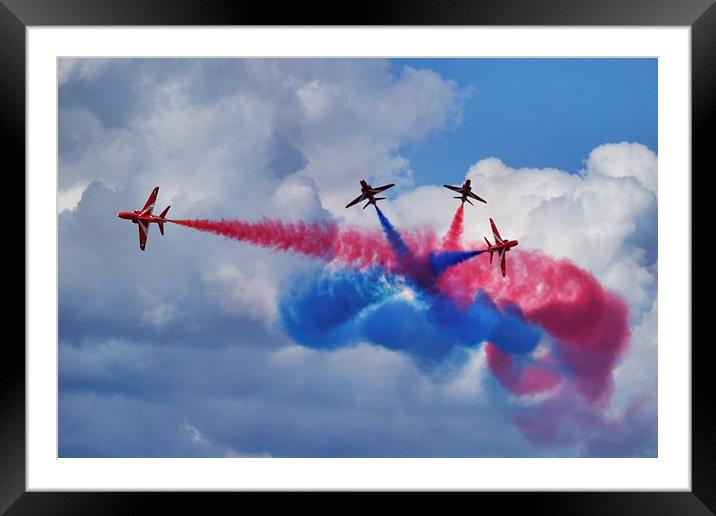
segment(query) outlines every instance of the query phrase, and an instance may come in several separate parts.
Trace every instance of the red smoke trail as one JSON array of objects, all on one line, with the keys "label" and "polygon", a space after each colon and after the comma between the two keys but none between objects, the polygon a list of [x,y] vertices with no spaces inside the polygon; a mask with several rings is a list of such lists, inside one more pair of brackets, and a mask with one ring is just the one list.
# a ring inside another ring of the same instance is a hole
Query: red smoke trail
[{"label": "red smoke trail", "polygon": [[513,393],[518,395],[538,393],[549,390],[561,383],[562,379],[558,373],[551,367],[548,360],[540,359],[528,364],[516,364],[510,354],[501,351],[497,346],[487,343],[486,348],[486,354],[489,367],[502,384]]},{"label": "red smoke trail", "polygon": [[[610,393],[612,371],[628,340],[627,307],[621,299],[603,288],[593,276],[567,260],[556,260],[535,251],[514,250],[508,257],[508,276],[503,278],[498,267],[484,259],[474,259],[452,267],[439,278],[436,288],[463,306],[469,305],[479,289],[484,290],[498,305],[517,304],[529,322],[539,324],[553,337],[554,343],[543,357],[529,360],[504,353],[490,343],[486,348],[488,364],[493,372],[506,388],[518,395],[541,392],[550,389],[568,377],[573,379],[578,390],[584,398],[596,404],[604,404]],[[336,224],[325,222],[304,222],[288,223],[268,219],[253,223],[234,220],[173,220],[178,224],[271,249],[290,251],[326,260],[338,260],[358,268],[382,266],[392,271],[399,269],[393,250],[380,232],[355,228],[339,229]],[[413,255],[422,256],[441,245],[432,231],[422,230],[402,235]],[[459,246],[462,212],[459,208],[443,244]]]},{"label": "red smoke trail", "polygon": [[562,389],[558,394],[547,399],[537,405],[526,406],[518,408],[511,419],[518,428],[522,431],[526,438],[536,444],[544,446],[571,446],[578,444],[587,455],[610,456],[618,456],[624,453],[622,446],[626,443],[647,440],[652,433],[651,420],[639,416],[646,407],[647,398],[640,395],[631,401],[622,413],[611,413],[598,406],[581,403],[576,393],[568,389]]},{"label": "red smoke trail", "polygon": [[464,210],[464,203],[458,207],[448,231],[442,243],[442,249],[448,251],[457,251],[462,250],[461,243],[463,230]]},{"label": "red smoke trail", "polygon": [[197,219],[195,220],[172,220],[174,223],[266,248],[284,251],[290,251],[326,260],[339,260],[361,268],[378,265],[392,269],[395,265],[395,258],[388,244],[378,231],[349,228],[340,230],[336,224],[328,222],[305,222],[285,223],[277,220],[267,219],[257,222],[248,222],[237,220],[215,220]]},{"label": "red smoke trail", "polygon": [[[611,385],[611,372],[627,344],[630,334],[627,321],[628,311],[624,302],[614,294],[605,290],[593,276],[567,260],[556,260],[535,251],[516,251],[508,257],[508,276],[504,279],[495,264],[491,266],[486,260],[475,260],[453,267],[440,279],[440,290],[463,303],[472,299],[478,289],[482,289],[499,304],[515,303],[520,307],[526,319],[543,327],[557,342],[544,360],[564,366],[573,375],[579,392],[587,399],[595,403],[604,403],[609,397]],[[553,367],[538,363],[526,365],[517,362],[494,346],[488,345],[486,350],[488,362],[492,370],[505,386],[517,394],[540,392],[554,386]]]}]

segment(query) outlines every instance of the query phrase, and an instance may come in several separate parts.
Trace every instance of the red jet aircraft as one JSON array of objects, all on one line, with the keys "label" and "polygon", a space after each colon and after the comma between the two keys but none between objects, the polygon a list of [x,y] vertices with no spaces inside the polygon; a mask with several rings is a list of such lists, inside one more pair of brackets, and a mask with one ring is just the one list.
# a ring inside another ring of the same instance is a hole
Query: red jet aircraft
[{"label": "red jet aircraft", "polygon": [[394,184],[390,184],[373,188],[363,179],[360,180],[362,194],[345,206],[348,208],[364,200],[369,200],[363,208],[364,210],[368,205],[373,204],[377,206],[377,201],[385,199],[385,197],[375,197],[375,194],[382,192],[394,186]]},{"label": "red jet aircraft", "polygon": [[495,238],[495,245],[491,244],[487,237],[484,237],[488,247],[487,251],[490,251],[490,263],[492,263],[494,252],[498,252],[498,256],[501,261],[501,269],[503,277],[506,276],[506,253],[513,247],[517,246],[520,243],[516,240],[506,240],[501,237],[497,228],[493,220],[490,218],[490,222],[494,238]]},{"label": "red jet aircraft", "polygon": [[164,222],[167,222],[166,215],[170,207],[168,205],[158,217],[152,214],[158,193],[160,187],[156,186],[152,191],[142,210],[138,210],[126,212],[118,212],[117,215],[120,218],[129,220],[138,225],[139,241],[141,251],[145,249],[150,223],[154,222],[158,224],[161,234],[164,235]]},{"label": "red jet aircraft", "polygon": [[462,195],[454,197],[454,198],[462,200],[463,205],[465,201],[471,204],[474,204],[470,201],[469,197],[480,201],[487,204],[487,201],[481,198],[472,192],[471,185],[471,180],[467,179],[463,185],[459,187],[458,186],[444,185],[444,187],[459,193]]}]

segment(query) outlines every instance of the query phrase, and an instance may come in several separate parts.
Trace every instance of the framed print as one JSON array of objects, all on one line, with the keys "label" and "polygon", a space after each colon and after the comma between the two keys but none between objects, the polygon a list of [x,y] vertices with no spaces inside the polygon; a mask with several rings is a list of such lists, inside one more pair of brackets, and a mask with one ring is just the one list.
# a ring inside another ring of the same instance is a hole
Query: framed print
[{"label": "framed print", "polygon": [[713,111],[713,39],[716,10],[709,2],[630,3],[618,9],[585,2],[538,7],[521,1],[477,8],[469,1],[438,8],[413,3],[370,9],[351,20],[325,18],[324,27],[291,10],[278,14],[220,3],[209,14],[187,3],[168,11],[128,1],[111,6],[5,1],[0,12],[7,74],[2,84],[10,136],[4,145],[26,171],[26,343],[8,362],[18,380],[7,387],[3,507],[16,514],[119,505],[124,513],[141,502],[136,494],[67,493],[71,491],[531,491],[511,500],[555,512],[708,514],[713,508],[713,443],[703,370],[708,362],[691,343],[691,169],[706,159],[705,120]]}]

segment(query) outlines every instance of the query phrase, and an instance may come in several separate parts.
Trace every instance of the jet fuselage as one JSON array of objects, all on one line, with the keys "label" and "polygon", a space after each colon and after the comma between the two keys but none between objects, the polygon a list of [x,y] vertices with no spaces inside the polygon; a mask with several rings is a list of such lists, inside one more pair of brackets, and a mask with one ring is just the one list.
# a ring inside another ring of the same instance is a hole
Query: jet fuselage
[{"label": "jet fuselage", "polygon": [[158,217],[154,215],[146,215],[142,216],[139,211],[126,211],[122,212],[118,212],[117,215],[120,219],[130,220],[134,223],[138,223],[138,221],[149,223],[153,223],[166,222],[167,220],[163,218]]},{"label": "jet fuselage", "polygon": [[519,243],[518,240],[507,240],[499,243],[489,244],[487,251],[500,251],[500,249],[504,249],[506,251],[510,250],[512,247],[516,247]]}]

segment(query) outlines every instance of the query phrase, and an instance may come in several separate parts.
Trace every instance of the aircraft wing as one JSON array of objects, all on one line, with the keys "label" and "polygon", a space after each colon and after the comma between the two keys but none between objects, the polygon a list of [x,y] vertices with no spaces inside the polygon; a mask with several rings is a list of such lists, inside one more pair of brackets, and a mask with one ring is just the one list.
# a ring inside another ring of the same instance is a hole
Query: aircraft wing
[{"label": "aircraft wing", "polygon": [[462,187],[453,186],[449,185],[443,185],[444,187],[460,193],[462,193]]},{"label": "aircraft wing", "polygon": [[157,185],[153,190],[149,196],[140,214],[141,215],[150,215],[154,207],[158,194],[159,188]]},{"label": "aircraft wing", "polygon": [[501,269],[503,277],[506,276],[506,254],[504,251],[500,254],[502,254],[501,261]]},{"label": "aircraft wing", "polygon": [[145,249],[147,238],[148,238],[149,224],[142,221],[138,221],[137,226],[138,226],[139,238],[140,249],[143,250]]},{"label": "aircraft wing", "polygon": [[360,202],[365,199],[365,195],[364,193],[360,193],[362,194],[360,195],[348,204],[347,203],[346,208],[348,208]]},{"label": "aircraft wing", "polygon": [[475,194],[471,192],[468,192],[468,195],[473,198],[478,200],[484,203],[487,203],[487,201],[481,198]]},{"label": "aircraft wing", "polygon": [[388,184],[383,186],[377,187],[372,187],[371,189],[373,193],[376,193],[381,192],[390,188],[394,186],[394,184]]},{"label": "aircraft wing", "polygon": [[490,217],[490,222],[494,238],[499,242],[502,242],[503,240],[500,235],[498,230],[493,220]]}]

